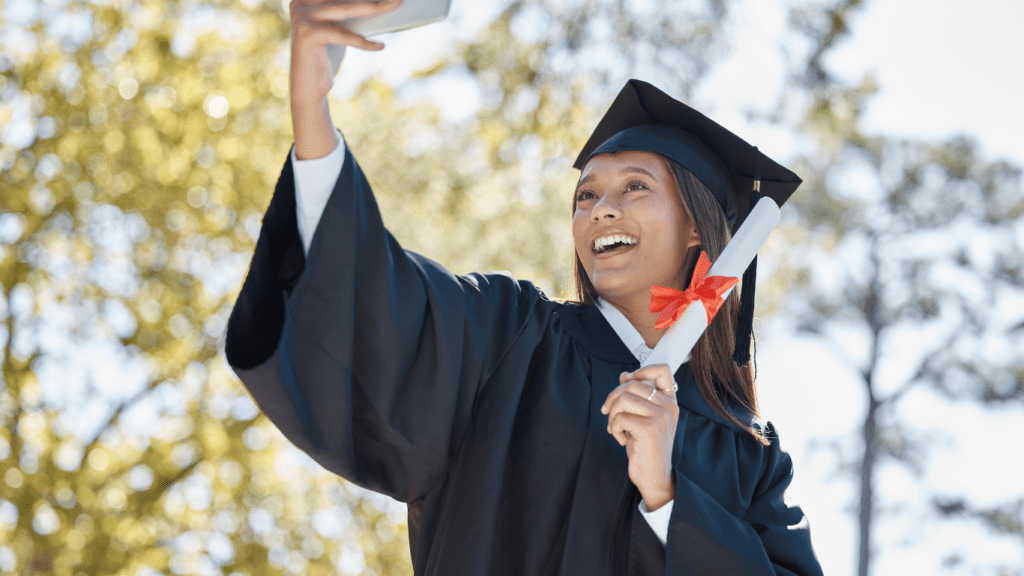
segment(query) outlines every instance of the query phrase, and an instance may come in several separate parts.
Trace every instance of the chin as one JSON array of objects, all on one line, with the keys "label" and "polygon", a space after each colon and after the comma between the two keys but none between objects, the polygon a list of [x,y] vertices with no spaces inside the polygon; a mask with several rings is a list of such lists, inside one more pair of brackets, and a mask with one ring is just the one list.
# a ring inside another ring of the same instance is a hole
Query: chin
[{"label": "chin", "polygon": [[597,280],[590,279],[598,295],[603,299],[613,298],[625,296],[633,294],[640,290],[645,290],[649,291],[650,286],[638,286],[633,279],[622,278],[619,274],[603,276]]}]

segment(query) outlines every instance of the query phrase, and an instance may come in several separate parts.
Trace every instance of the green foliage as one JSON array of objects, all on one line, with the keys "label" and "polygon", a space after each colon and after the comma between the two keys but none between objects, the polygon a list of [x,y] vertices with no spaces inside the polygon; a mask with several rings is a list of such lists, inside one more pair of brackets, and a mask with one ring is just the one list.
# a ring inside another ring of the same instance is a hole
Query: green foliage
[{"label": "green foliage", "polygon": [[[79,6],[94,19],[91,39],[65,51],[36,30],[41,49],[3,61],[4,106],[0,126],[31,120],[40,134],[23,150],[9,143],[2,149],[3,224],[6,236],[0,257],[0,279],[5,289],[5,336],[12,339],[4,357],[0,442],[1,572],[7,574],[309,574],[409,572],[409,560],[402,508],[343,484],[307,460],[295,461],[295,452],[258,413],[220,355],[224,326],[291,138],[286,106],[287,74],[277,55],[288,36],[287,22],[274,5],[222,6],[217,16],[238,25],[237,34],[201,34],[190,53],[172,54],[174,29],[161,16],[168,8],[183,17],[200,7],[141,4]],[[128,379],[124,367],[93,368],[74,356],[76,348],[100,353],[102,362],[134,366],[143,375]],[[88,432],[75,425],[104,396],[108,410]],[[29,100],[35,119],[13,117],[17,97]],[[139,414],[152,416],[144,434],[138,433]]]}]

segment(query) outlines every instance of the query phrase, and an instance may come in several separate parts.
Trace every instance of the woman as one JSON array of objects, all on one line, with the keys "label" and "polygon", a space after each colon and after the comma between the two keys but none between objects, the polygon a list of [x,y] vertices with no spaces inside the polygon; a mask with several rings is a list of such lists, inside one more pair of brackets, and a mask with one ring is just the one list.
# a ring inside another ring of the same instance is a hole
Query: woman
[{"label": "woman", "polygon": [[[661,336],[648,305],[652,284],[685,289],[700,250],[715,258],[746,207],[721,195],[734,188],[728,165],[735,155],[711,150],[700,140],[724,138],[725,150],[743,141],[650,86],[631,81],[580,156],[581,180],[575,192],[573,224],[581,304],[548,301],[532,284],[497,273],[455,276],[433,261],[403,250],[384,228],[367,181],[328,117],[326,95],[330,85],[324,44],[381,48],[329,22],[386,11],[398,2],[316,5],[314,0],[292,2],[292,112],[297,140],[267,211],[251,267],[230,319],[226,349],[229,361],[265,413],[287,437],[326,468],[359,485],[408,503],[411,553],[416,574],[820,574],[802,512],[782,501],[793,470],[771,427],[759,425],[750,370],[727,362],[737,305],[731,296],[694,352],[693,361],[671,375],[664,364],[636,369]],[[665,108],[712,130],[701,139],[672,126],[664,131],[650,123]],[[762,156],[767,170],[793,177],[780,186],[790,194],[800,180]]]}]

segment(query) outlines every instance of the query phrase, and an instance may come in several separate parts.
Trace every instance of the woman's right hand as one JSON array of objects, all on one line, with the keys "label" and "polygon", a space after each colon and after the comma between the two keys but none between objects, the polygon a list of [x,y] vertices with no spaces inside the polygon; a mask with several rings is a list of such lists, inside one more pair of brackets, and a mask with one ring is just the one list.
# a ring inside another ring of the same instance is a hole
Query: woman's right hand
[{"label": "woman's right hand", "polygon": [[393,10],[401,6],[401,0],[337,0],[325,2],[321,0],[291,0],[289,7],[291,26],[291,55],[290,90],[292,115],[296,141],[296,156],[300,159],[319,158],[329,153],[337,143],[327,104],[327,95],[333,84],[326,49],[327,45],[350,46],[366,50],[381,50],[384,46],[348,30],[339,22],[347,19],[382,14]]}]

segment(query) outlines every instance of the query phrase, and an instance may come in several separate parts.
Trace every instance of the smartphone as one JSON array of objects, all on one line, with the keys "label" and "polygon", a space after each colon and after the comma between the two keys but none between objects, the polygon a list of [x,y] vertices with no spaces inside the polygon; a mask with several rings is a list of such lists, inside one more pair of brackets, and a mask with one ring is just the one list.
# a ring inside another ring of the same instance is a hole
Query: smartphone
[{"label": "smartphone", "polygon": [[[445,18],[449,12],[451,0],[404,0],[400,7],[389,13],[365,17],[349,19],[342,22],[349,29],[365,37],[371,37],[380,34],[404,30],[439,21]],[[345,52],[345,46],[329,45],[327,49],[332,78],[338,71]]]}]

